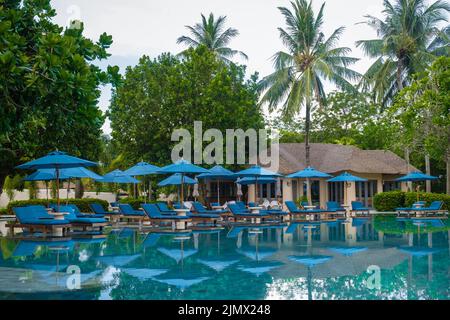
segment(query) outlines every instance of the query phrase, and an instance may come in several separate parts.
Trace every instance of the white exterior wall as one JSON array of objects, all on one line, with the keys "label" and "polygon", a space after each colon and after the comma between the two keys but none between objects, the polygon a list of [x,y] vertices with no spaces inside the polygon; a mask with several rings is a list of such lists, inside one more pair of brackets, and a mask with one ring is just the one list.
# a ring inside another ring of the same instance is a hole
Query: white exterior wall
[{"label": "white exterior wall", "polygon": [[[97,194],[96,192],[84,192],[83,198],[89,198],[96,199],[105,200],[109,202],[115,202],[115,194],[107,192],[101,192]],[[26,188],[22,191],[15,191],[14,201],[19,200],[29,200],[29,192]],[[3,208],[7,206],[9,202],[9,199],[5,191],[0,196],[0,208]],[[39,189],[37,195],[37,199],[45,199],[47,198],[45,189]],[[66,199],[67,195],[67,189],[60,189],[60,199]],[[72,190],[69,194],[69,198],[74,198],[75,194]],[[50,196],[50,189],[49,194]]]}]

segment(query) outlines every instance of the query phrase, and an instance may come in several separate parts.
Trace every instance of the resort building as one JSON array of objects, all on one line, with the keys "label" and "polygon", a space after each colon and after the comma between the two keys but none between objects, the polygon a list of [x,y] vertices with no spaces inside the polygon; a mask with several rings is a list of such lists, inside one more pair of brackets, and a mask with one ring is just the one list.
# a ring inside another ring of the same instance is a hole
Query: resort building
[{"label": "resort building", "polygon": [[[362,150],[354,146],[330,144],[312,143],[310,150],[311,166],[320,171],[336,176],[346,171],[357,176],[368,179],[368,182],[345,183],[330,183],[323,179],[311,180],[311,187],[312,203],[324,208],[329,200],[348,205],[353,201],[361,201],[366,206],[372,207],[374,195],[380,192],[395,190],[407,190],[407,184],[393,181],[397,178],[417,169],[408,165],[406,161],[392,152],[383,150]],[[301,143],[288,143],[279,145],[279,174],[288,175],[306,168],[305,153],[305,145]],[[306,194],[306,181],[297,179],[282,178],[282,201],[297,200]],[[257,190],[260,199],[276,200],[276,184],[259,185]],[[249,201],[254,201],[254,186],[250,185],[247,193]]]}]

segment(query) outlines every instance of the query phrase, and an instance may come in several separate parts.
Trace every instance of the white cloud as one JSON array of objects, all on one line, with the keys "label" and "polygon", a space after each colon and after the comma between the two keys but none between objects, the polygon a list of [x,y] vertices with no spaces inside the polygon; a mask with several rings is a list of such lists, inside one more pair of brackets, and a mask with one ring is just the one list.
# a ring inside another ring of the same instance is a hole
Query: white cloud
[{"label": "white cloud", "polygon": [[[188,1],[176,0],[153,1],[131,0],[59,0],[52,2],[58,14],[54,21],[65,26],[71,18],[81,18],[85,25],[85,35],[96,40],[102,32],[106,32],[113,36],[114,43],[110,51],[113,55],[108,63],[124,66],[128,63],[135,64],[139,56],[146,54],[153,57],[167,51],[178,53],[183,48],[175,43],[178,36],[186,34],[185,25],[191,25],[199,21],[201,13],[208,14],[212,12],[216,15],[228,15],[228,26],[237,28],[241,34],[230,43],[233,48],[243,51],[250,57],[246,63],[250,73],[258,71],[262,77],[272,71],[271,55],[284,48],[279,38],[277,28],[284,25],[283,17],[278,10],[277,6],[289,6],[289,0],[247,0],[243,1],[205,0]],[[326,0],[324,31],[327,36],[335,29],[345,25],[346,31],[342,37],[340,45],[352,47],[354,56],[362,59],[354,68],[360,72],[364,72],[370,62],[354,44],[356,40],[375,37],[375,32],[365,25],[356,23],[363,21],[365,14],[381,16],[382,0]],[[104,90],[100,105],[104,111],[109,103],[108,90]],[[314,0],[316,11],[323,2]],[[104,126],[105,132],[110,133],[109,123]]]}]

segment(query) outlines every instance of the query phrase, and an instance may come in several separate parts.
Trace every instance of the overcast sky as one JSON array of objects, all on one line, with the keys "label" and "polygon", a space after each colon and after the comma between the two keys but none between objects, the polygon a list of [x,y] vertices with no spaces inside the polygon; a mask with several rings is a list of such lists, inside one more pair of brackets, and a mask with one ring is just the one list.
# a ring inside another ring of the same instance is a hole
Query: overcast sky
[{"label": "overcast sky", "polygon": [[[261,77],[273,72],[271,60],[272,55],[283,48],[278,32],[277,27],[284,26],[283,18],[277,7],[282,6],[289,6],[289,1],[283,0],[152,0],[55,0],[51,2],[57,11],[56,23],[67,26],[70,20],[79,19],[85,23],[85,36],[97,40],[101,33],[106,32],[113,36],[114,43],[109,51],[112,55],[107,64],[120,65],[122,73],[126,65],[135,65],[140,57],[144,54],[154,57],[163,52],[179,53],[184,47],[176,44],[176,38],[187,33],[184,25],[192,25],[200,20],[200,13],[208,14],[212,12],[216,15],[227,15],[227,26],[237,28],[241,34],[230,43],[232,48],[245,52],[249,58],[245,63],[251,73],[258,71]],[[353,68],[362,73],[366,70],[370,62],[354,44],[357,40],[374,38],[377,34],[365,24],[356,24],[364,20],[363,16],[369,14],[381,17],[382,0],[326,0],[324,31],[327,37],[338,27],[345,26],[346,30],[341,39],[340,46],[347,46],[353,49],[352,55],[362,60]],[[101,109],[105,111],[109,103],[109,88],[104,88],[100,104]],[[324,0],[313,0],[316,12]],[[103,128],[106,134],[111,132],[108,121]]]}]

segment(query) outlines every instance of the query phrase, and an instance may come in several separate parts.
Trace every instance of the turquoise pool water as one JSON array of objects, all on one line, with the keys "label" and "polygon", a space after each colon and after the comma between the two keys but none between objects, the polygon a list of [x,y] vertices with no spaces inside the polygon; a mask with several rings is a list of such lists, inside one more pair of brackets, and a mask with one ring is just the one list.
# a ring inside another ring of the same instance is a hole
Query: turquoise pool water
[{"label": "turquoise pool water", "polygon": [[374,220],[356,220],[348,222],[274,226],[255,228],[226,227],[221,230],[194,231],[176,235],[159,233],[154,230],[150,233],[128,228],[111,229],[105,238],[95,239],[72,238],[52,243],[29,238],[25,240],[0,238],[0,299],[291,299],[449,299],[449,229],[446,220],[443,225],[419,225],[390,218],[378,218]]}]

